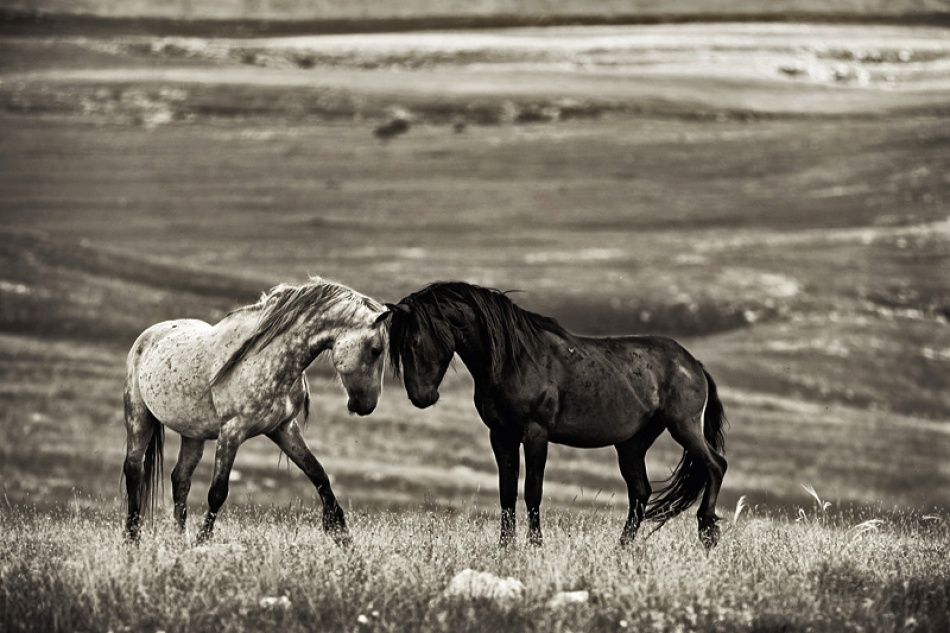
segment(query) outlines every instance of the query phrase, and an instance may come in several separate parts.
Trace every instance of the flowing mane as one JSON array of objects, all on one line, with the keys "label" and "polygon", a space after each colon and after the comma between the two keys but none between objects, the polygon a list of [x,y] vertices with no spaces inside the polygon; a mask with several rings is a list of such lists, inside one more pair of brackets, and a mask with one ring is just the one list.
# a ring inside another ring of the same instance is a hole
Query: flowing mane
[{"label": "flowing mane", "polygon": [[289,284],[279,284],[263,294],[258,302],[233,311],[229,316],[237,313],[259,311],[260,315],[256,329],[228,359],[211,380],[209,387],[217,384],[231,372],[235,366],[256,349],[262,349],[287,330],[302,316],[317,309],[325,311],[339,307],[342,321],[349,320],[363,307],[380,312],[385,308],[376,301],[346,286],[325,280],[319,277],[311,277],[307,283],[297,286]]},{"label": "flowing mane", "polygon": [[[545,344],[543,335],[547,332],[566,339],[574,339],[573,335],[561,326],[555,319],[524,310],[511,301],[506,292],[462,282],[436,282],[407,297],[401,302],[409,307],[420,328],[427,332],[445,350],[453,347],[452,329],[463,326],[451,317],[458,304],[469,306],[474,312],[477,322],[486,335],[487,350],[492,372],[499,371],[509,364],[520,362],[520,352],[524,352],[535,362]],[[397,310],[394,314],[390,332],[390,360],[394,371],[397,375],[401,373],[401,359],[412,343],[406,333],[406,316]]]}]

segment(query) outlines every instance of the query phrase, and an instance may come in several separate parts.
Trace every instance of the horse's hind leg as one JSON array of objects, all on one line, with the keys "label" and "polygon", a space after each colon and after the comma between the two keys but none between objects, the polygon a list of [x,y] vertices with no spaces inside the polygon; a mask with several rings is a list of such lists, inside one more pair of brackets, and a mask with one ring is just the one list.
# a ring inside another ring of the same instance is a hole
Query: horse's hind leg
[{"label": "horse's hind leg", "polygon": [[718,524],[719,519],[715,512],[717,501],[727,466],[726,458],[708,443],[704,434],[704,415],[695,415],[690,418],[678,417],[670,421],[669,430],[674,439],[683,446],[688,456],[705,471],[705,486],[702,501],[697,512],[700,539],[707,550],[718,543],[720,531]]},{"label": "horse's hind leg", "polygon": [[620,546],[627,546],[634,540],[643,519],[646,506],[649,500],[652,490],[646,468],[645,454],[665,427],[660,420],[654,419],[636,435],[615,446],[621,473],[627,486],[629,506],[627,518],[620,539]]},{"label": "horse's hind leg", "polygon": [[178,460],[171,476],[175,518],[180,532],[185,530],[187,514],[187,499],[190,491],[193,474],[202,457],[205,441],[182,436]]},{"label": "horse's hind leg", "polygon": [[148,492],[150,473],[146,472],[146,454],[153,445],[153,437],[160,429],[160,424],[142,401],[127,388],[124,398],[125,424],[127,435],[126,455],[123,466],[123,474],[125,479],[127,496],[127,505],[126,536],[133,541],[138,541],[141,524],[141,517]]},{"label": "horse's hind leg", "polygon": [[325,532],[330,535],[338,545],[348,545],[351,539],[346,524],[344,513],[335,496],[325,469],[308,447],[296,421],[292,419],[267,436],[288,456],[288,458],[305,473],[315,487],[323,506],[323,524]]}]

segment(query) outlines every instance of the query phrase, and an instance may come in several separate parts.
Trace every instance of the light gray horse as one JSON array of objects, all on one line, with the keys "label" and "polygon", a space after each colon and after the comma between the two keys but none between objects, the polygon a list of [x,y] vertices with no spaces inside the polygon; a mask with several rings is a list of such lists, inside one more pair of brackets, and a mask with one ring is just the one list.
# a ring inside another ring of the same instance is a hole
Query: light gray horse
[{"label": "light gray horse", "polygon": [[390,314],[381,304],[345,286],[315,278],[300,286],[280,285],[265,293],[258,303],[235,310],[214,326],[196,319],[166,321],[146,329],[135,342],[128,355],[125,394],[127,449],[124,467],[128,499],[127,537],[138,540],[142,512],[151,503],[154,489],[161,478],[165,426],[181,434],[180,454],[171,476],[175,515],[179,528],[184,531],[192,476],[208,440],[217,440],[213,476],[208,498],[209,510],[198,539],[201,543],[212,535],[215,519],[227,496],[229,477],[239,445],[252,436],[266,435],[310,478],[323,504],[323,527],[340,545],[350,541],[344,517],[324,469],[307,446],[296,419],[301,411],[308,416],[310,399],[305,369],[327,349],[348,394],[348,411],[365,416],[375,409],[382,387],[383,353],[387,345],[388,330],[383,324]]}]

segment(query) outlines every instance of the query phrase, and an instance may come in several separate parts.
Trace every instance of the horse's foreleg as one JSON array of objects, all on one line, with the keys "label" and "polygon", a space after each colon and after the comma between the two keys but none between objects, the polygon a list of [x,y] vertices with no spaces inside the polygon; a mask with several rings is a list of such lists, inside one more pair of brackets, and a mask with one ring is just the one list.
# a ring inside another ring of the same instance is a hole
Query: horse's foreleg
[{"label": "horse's foreleg", "polygon": [[516,526],[516,509],[518,478],[520,466],[519,450],[520,444],[519,435],[493,429],[490,433],[491,444],[498,468],[499,476],[499,494],[501,509],[501,519],[500,542],[501,546],[508,546],[513,542]]},{"label": "horse's foreleg", "polygon": [[189,495],[193,474],[202,456],[204,448],[204,441],[182,436],[178,460],[171,474],[175,518],[180,532],[185,530],[187,514],[187,499]]},{"label": "horse's foreleg", "polygon": [[543,491],[543,480],[548,448],[548,433],[546,428],[536,423],[530,423],[525,426],[523,439],[525,455],[525,500],[529,524],[528,531],[528,543],[535,545],[541,545],[543,540],[540,519],[540,507]]},{"label": "horse's foreleg", "polygon": [[344,513],[335,496],[326,471],[307,445],[295,420],[291,420],[267,436],[288,456],[288,458],[302,470],[314,485],[323,505],[323,523],[324,529],[338,545],[344,546],[349,544],[351,539],[346,524]]},{"label": "horse's foreleg", "polygon": [[205,543],[212,535],[217,514],[227,498],[229,490],[229,479],[238,448],[246,438],[247,434],[243,426],[232,420],[221,428],[217,442],[212,480],[208,495],[208,501],[209,509],[202,529],[198,536],[198,543]]}]

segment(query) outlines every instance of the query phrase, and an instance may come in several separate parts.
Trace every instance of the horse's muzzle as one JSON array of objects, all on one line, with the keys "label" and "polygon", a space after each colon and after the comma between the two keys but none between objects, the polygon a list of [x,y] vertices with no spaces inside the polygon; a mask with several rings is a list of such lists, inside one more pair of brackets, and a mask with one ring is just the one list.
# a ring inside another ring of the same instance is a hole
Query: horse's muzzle
[{"label": "horse's muzzle", "polygon": [[368,404],[350,398],[348,401],[347,406],[349,412],[354,413],[360,416],[364,416],[368,415],[374,411],[376,407],[376,402]]},{"label": "horse's muzzle", "polygon": [[409,395],[409,399],[414,406],[418,408],[423,409],[433,405],[439,400],[440,395],[437,390],[433,390],[427,393],[419,395]]}]

